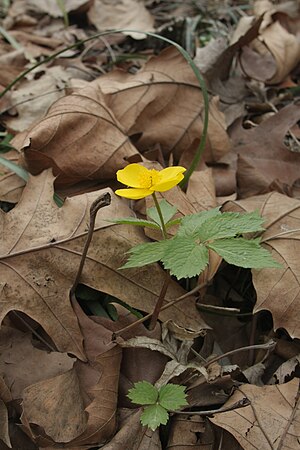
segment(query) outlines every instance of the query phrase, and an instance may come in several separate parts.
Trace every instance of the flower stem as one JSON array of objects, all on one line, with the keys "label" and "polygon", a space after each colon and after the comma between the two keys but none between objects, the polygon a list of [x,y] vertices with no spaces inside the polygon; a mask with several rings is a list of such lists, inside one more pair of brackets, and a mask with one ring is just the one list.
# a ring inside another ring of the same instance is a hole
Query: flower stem
[{"label": "flower stem", "polygon": [[158,213],[160,220],[161,224],[161,228],[164,240],[165,239],[167,239],[167,233],[163,217],[161,209],[156,196],[154,191],[152,194],[152,195],[156,209]]}]

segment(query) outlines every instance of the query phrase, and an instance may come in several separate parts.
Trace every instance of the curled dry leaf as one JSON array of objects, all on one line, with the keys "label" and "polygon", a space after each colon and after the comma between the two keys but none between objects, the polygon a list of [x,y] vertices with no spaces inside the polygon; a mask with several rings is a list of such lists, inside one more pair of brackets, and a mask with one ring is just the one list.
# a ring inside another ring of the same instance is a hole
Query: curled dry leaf
[{"label": "curled dry leaf", "polygon": [[[167,48],[157,57],[152,57],[139,72],[134,75],[117,70],[102,77],[92,83],[100,88],[106,97],[106,102],[129,135],[141,135],[135,145],[143,152],[155,144],[159,143],[166,158],[172,153],[176,162],[185,160],[189,162],[199,143],[203,126],[202,119],[204,112],[202,93],[197,80],[191,68],[181,54],[175,48]],[[208,135],[205,157],[205,161],[215,161],[229,151],[230,146],[223,115],[218,109],[218,102],[216,98],[211,102]]]},{"label": "curled dry leaf", "polygon": [[225,210],[247,212],[258,210],[265,220],[264,225],[266,230],[262,235],[262,242],[265,247],[272,251],[275,259],[282,264],[282,269],[269,269],[253,270],[253,281],[257,294],[257,301],[253,312],[267,309],[272,313],[275,329],[282,327],[288,331],[291,336],[300,337],[299,331],[300,277],[299,271],[300,259],[300,200],[290,198],[278,193],[275,192],[261,196],[257,196],[239,201],[232,201],[225,204]]},{"label": "curled dry leaf", "polygon": [[[79,265],[86,237],[89,220],[89,209],[92,202],[107,190],[78,196],[66,200],[62,208],[58,208],[53,201],[53,177],[49,171],[31,178],[24,190],[20,203],[8,213],[1,212],[1,269],[3,280],[1,292],[2,309],[0,315],[0,322],[10,310],[22,311],[38,322],[54,341],[60,351],[66,351],[84,359],[82,351],[82,337],[76,318],[69,301],[69,291],[73,284]],[[113,198],[110,206],[101,210],[97,217],[93,238],[85,264],[81,279],[82,283],[116,297],[136,308],[148,312],[152,312],[165,277],[165,272],[157,265],[131,270],[118,270],[125,263],[125,255],[130,246],[146,241],[142,231],[130,226],[112,226],[104,219],[111,219],[131,216],[131,211],[122,200],[112,194]],[[206,328],[195,307],[194,299],[190,297],[183,302],[175,305],[161,314],[161,320],[173,319],[177,323],[195,330]],[[175,299],[186,292],[176,283],[171,280],[165,302]]]},{"label": "curled dry leaf", "polygon": [[18,140],[18,149],[23,150],[25,167],[35,175],[46,169],[51,167],[57,177],[55,183],[57,190],[86,180],[97,182],[115,178],[116,170],[125,167],[125,159],[136,153],[136,151],[111,111],[105,104],[100,90],[91,86],[87,86],[75,93],[60,99],[51,106],[45,118],[34,126]]},{"label": "curled dry leaf", "polygon": [[299,380],[295,379],[286,384],[273,386],[267,386],[259,387],[251,385],[245,385],[236,391],[232,397],[225,403],[225,407],[231,406],[236,402],[246,397],[250,400],[251,404],[243,408],[218,414],[209,420],[220,427],[229,431],[237,440],[244,449],[259,449],[263,450],[278,449],[295,449],[299,447],[300,435],[300,429],[299,425],[300,417],[299,384]]}]

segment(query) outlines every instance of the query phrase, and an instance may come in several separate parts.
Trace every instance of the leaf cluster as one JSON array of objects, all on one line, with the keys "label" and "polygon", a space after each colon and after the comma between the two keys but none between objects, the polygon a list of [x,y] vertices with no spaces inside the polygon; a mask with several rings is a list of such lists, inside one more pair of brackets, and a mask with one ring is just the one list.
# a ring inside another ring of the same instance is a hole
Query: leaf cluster
[{"label": "leaf cluster", "polygon": [[[231,212],[221,213],[218,207],[214,209],[187,216],[182,219],[176,235],[172,239],[138,245],[129,250],[130,256],[127,262],[122,268],[130,268],[139,267],[156,262],[161,261],[166,269],[179,279],[188,278],[199,275],[205,268],[209,261],[209,250],[214,251],[230,264],[246,268],[282,267],[272,258],[270,253],[260,245],[260,238],[246,239],[244,235],[250,233],[256,233],[264,231],[262,225],[264,220],[257,211],[242,214]],[[165,203],[160,204],[167,226],[174,225],[174,221],[170,220],[172,216],[165,214]],[[159,218],[155,217],[155,222],[158,226]],[[154,219],[153,212],[151,212],[150,218]]]},{"label": "leaf cluster", "polygon": [[133,403],[144,405],[144,410],[141,416],[141,421],[142,425],[147,426],[154,431],[161,424],[166,425],[169,417],[168,411],[175,410],[187,405],[185,390],[185,386],[177,385],[169,383],[158,389],[150,383],[146,381],[134,383],[134,388],[130,389],[127,395]]}]

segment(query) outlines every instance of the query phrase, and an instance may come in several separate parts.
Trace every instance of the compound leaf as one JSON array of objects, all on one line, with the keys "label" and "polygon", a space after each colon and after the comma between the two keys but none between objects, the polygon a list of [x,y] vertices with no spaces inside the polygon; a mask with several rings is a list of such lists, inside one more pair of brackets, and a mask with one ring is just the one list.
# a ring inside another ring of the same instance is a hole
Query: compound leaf
[{"label": "compound leaf", "polygon": [[133,217],[130,217],[126,218],[118,219],[106,220],[112,223],[119,224],[125,224],[138,226],[151,228],[160,230],[160,226],[156,223],[151,221],[140,219]]},{"label": "compound leaf", "polygon": [[203,242],[210,240],[233,237],[237,235],[252,232],[263,231],[264,229],[262,226],[264,218],[260,216],[258,212],[254,211],[255,212],[241,214],[233,212],[225,212],[216,217],[213,217],[207,220],[195,233],[197,236]]},{"label": "compound leaf", "polygon": [[143,412],[141,416],[141,421],[142,425],[147,426],[154,431],[160,424],[166,425],[167,422],[169,417],[167,410],[158,404],[154,404],[156,405],[152,405],[145,407]]},{"label": "compound leaf", "polygon": [[134,384],[134,387],[129,390],[127,395],[130,400],[134,403],[142,405],[154,405],[156,402],[158,398],[158,389],[150,383],[146,381],[142,381]]},{"label": "compound leaf", "polygon": [[272,268],[278,268],[282,267],[278,262],[273,259],[271,253],[262,247],[261,247],[258,239],[247,240],[243,238],[230,238],[224,239],[217,240],[212,243],[208,244],[208,247],[223,257],[225,261],[231,264],[245,268],[254,268],[258,269],[267,267]]},{"label": "compound leaf", "polygon": [[165,252],[165,250],[168,246],[170,241],[164,240],[166,241],[161,241],[142,244],[132,247],[129,251],[130,255],[128,260],[126,264],[121,267],[123,269],[138,267],[142,267],[142,266],[156,262],[162,259]]},{"label": "compound leaf", "polygon": [[194,239],[190,237],[177,236],[167,242],[170,242],[161,258],[164,265],[165,269],[169,269],[171,274],[176,276],[178,279],[183,278],[189,278],[197,275],[201,273],[209,262],[208,250],[204,245],[196,243]]},{"label": "compound leaf", "polygon": [[194,236],[195,232],[200,229],[207,220],[220,216],[221,214],[219,207],[206,211],[202,211],[198,213],[186,216],[181,220],[181,225],[178,231],[177,236]]},{"label": "compound leaf", "polygon": [[187,400],[186,402],[185,386],[168,383],[160,388],[159,393],[159,404],[168,410],[176,410],[188,404]]}]

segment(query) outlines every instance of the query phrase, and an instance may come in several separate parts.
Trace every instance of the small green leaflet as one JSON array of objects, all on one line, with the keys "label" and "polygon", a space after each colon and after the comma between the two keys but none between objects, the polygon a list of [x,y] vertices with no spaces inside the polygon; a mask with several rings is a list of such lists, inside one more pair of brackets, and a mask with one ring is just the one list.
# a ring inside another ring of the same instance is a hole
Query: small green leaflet
[{"label": "small green leaflet", "polygon": [[209,261],[208,250],[204,245],[196,243],[193,238],[187,237],[175,236],[173,239],[169,240],[169,244],[161,258],[165,269],[169,269],[171,274],[176,276],[178,279],[185,278],[190,278],[197,275],[204,270]]},{"label": "small green leaflet", "polygon": [[[168,223],[175,214],[177,212],[177,208],[168,203],[164,198],[159,204],[162,214],[165,225]],[[147,209],[147,215],[155,222],[161,227],[161,224],[159,215],[157,211],[156,207],[151,207]]]},{"label": "small green leaflet", "polygon": [[224,258],[224,260],[230,264],[245,268],[252,268],[256,269],[265,268],[279,268],[283,266],[273,259],[271,253],[262,247],[260,246],[259,239],[247,240],[243,238],[229,238],[227,239],[221,239],[209,244],[208,247]]},{"label": "small green leaflet", "polygon": [[177,236],[193,236],[196,231],[200,229],[200,228],[207,220],[212,219],[216,220],[217,217],[222,215],[218,207],[210,210],[186,216],[182,219],[180,228],[177,233]]},{"label": "small green leaflet", "polygon": [[168,240],[164,240],[162,241],[154,242],[137,245],[129,250],[130,256],[126,264],[121,267],[122,269],[126,269],[130,268],[139,267],[156,262],[162,259],[165,252],[165,250],[168,246],[170,241]]},{"label": "small green leaflet", "polygon": [[156,223],[151,221],[140,219],[133,217],[129,217],[127,218],[120,219],[116,219],[106,220],[109,222],[117,224],[125,224],[138,226],[151,228],[160,230],[160,226]]},{"label": "small green leaflet", "polygon": [[233,237],[240,234],[255,232],[265,230],[262,226],[264,220],[256,210],[255,212],[241,214],[232,212],[226,212],[217,217],[210,218],[195,231],[195,235],[203,242],[210,240]]},{"label": "small green leaflet", "polygon": [[150,383],[146,381],[142,381],[134,384],[134,388],[130,389],[127,395],[132,402],[137,404],[144,405],[153,405],[157,402],[158,398],[158,389]]},{"label": "small green leaflet", "polygon": [[159,405],[160,404],[156,404],[154,405],[146,406],[141,416],[141,422],[143,426],[147,426],[154,431],[160,424],[166,425],[168,421],[169,415],[166,409]]},{"label": "small green leaflet", "polygon": [[168,410],[176,410],[184,406],[188,405],[188,402],[186,401],[185,386],[168,383],[160,388],[159,393],[159,404]]}]

